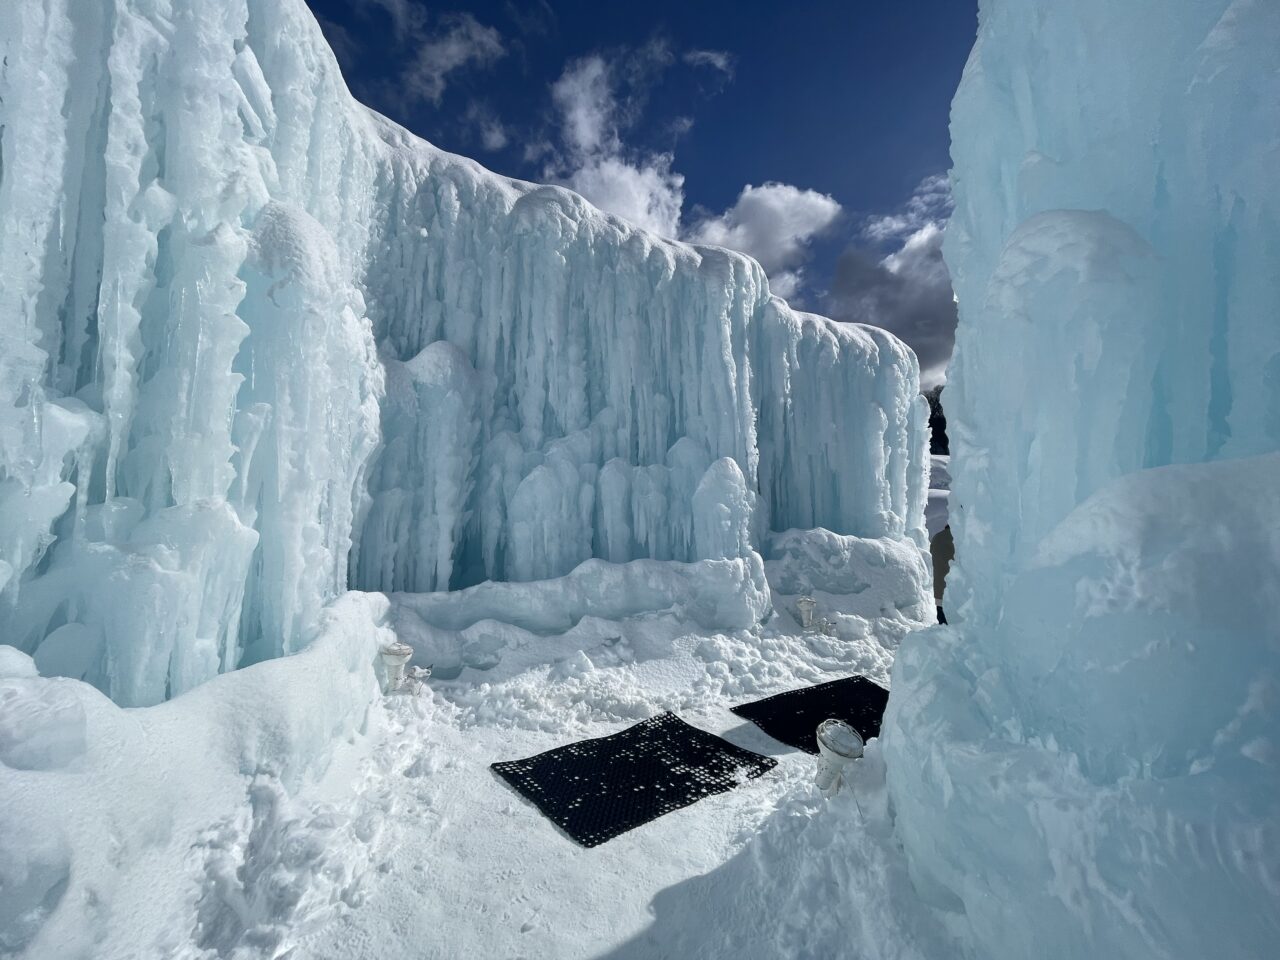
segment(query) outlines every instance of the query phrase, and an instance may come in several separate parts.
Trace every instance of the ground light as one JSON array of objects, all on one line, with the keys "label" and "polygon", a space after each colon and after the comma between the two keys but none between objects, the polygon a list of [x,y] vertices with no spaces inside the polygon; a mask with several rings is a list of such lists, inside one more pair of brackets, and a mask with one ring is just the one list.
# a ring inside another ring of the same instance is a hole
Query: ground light
[{"label": "ground light", "polygon": [[816,777],[816,783],[825,797],[831,798],[839,791],[843,772],[849,763],[863,756],[864,742],[860,734],[848,724],[838,719],[828,719],[818,725],[816,735],[819,753]]}]

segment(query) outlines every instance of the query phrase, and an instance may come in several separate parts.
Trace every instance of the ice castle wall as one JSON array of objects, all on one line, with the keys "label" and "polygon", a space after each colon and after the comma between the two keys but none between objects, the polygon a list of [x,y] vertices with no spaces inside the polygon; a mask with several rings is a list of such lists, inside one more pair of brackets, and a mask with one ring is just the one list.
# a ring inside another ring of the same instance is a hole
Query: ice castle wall
[{"label": "ice castle wall", "polygon": [[951,522],[958,547],[944,604],[955,626],[910,636],[899,651],[884,736],[898,827],[919,889],[969,927],[979,957],[1262,956],[1280,936],[1280,754],[1280,646],[1273,613],[1280,594],[1280,542],[1275,533],[1280,376],[1280,6],[1265,0],[1138,0],[1132,3],[983,0],[979,37],[952,108],[955,214],[945,252],[958,294],[961,320],[947,388],[952,457]]},{"label": "ice castle wall", "polygon": [[[568,191],[506,180],[420,141],[354,102],[302,0],[111,0],[94,3],[19,1],[0,10],[0,639],[37,655],[50,671],[76,672],[126,704],[156,703],[237,665],[294,651],[310,638],[324,603],[345,588],[422,591],[564,575],[586,558],[692,560],[735,544],[741,491],[722,479],[724,457],[736,463],[746,491],[748,532],[822,525],[840,533],[922,540],[924,424],[914,356],[891,336],[796,313],[771,295],[759,265],[738,254],[661,240],[602,214]],[[715,493],[731,498],[732,530],[694,517]]]}]

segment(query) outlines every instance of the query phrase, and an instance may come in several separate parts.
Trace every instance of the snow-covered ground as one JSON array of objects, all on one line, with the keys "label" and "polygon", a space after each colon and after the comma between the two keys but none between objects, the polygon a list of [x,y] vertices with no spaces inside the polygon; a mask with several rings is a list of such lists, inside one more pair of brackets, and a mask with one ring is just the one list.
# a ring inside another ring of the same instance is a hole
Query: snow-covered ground
[{"label": "snow-covered ground", "polygon": [[[676,591],[674,604],[600,616],[602,597],[645,597],[637,583],[661,586],[678,570],[704,592],[723,582],[713,562],[685,567],[641,561],[618,567],[594,561],[567,578],[534,584],[492,584],[448,594],[346,594],[328,610],[320,638],[301,653],[241,669],[155,707],[120,709],[81,680],[37,677],[31,660],[9,647],[0,663],[0,823],[0,948],[32,960],[145,957],[238,958],[813,956],[926,957],[954,955],[929,913],[917,911],[887,812],[883,767],[873,740],[848,792],[828,803],[812,787],[814,762],[728,712],[736,703],[858,672],[885,684],[899,639],[931,618],[925,559],[914,545],[793,531],[771,537],[763,623],[743,628],[699,627],[697,610],[733,611],[735,604],[699,605],[698,590]],[[780,762],[765,776],[660,818],[595,849],[580,848],[491,772],[488,764],[615,732],[664,710]],[[379,695],[376,649],[394,638],[413,645],[416,663],[441,669],[417,695]],[[799,630],[793,604],[798,592],[814,594],[833,635]],[[494,601],[521,612],[520,626],[489,617]],[[856,910],[832,895],[844,886],[860,891]],[[747,580],[742,597],[759,603]]]},{"label": "snow-covered ground", "polygon": [[[330,921],[299,940],[297,956],[332,958],[513,957],[940,957],[938,930],[918,924],[900,853],[889,837],[879,753],[872,747],[854,782],[855,789],[827,803],[812,785],[814,759],[781,745],[727,710],[733,703],[846,674],[851,661],[882,680],[890,652],[873,639],[849,642],[800,633],[785,615],[774,627],[733,634],[688,633],[668,617],[628,624],[592,623],[565,640],[562,659],[517,669],[466,670],[454,681],[434,682],[425,697],[391,697],[362,768],[362,779],[386,814],[357,908],[341,906]],[[750,750],[778,757],[778,766],[763,777],[655,820],[597,848],[581,849],[487,769],[490,761],[527,756],[573,740],[606,735],[664,709]],[[843,877],[861,891],[856,908],[839,907],[831,895]]]}]

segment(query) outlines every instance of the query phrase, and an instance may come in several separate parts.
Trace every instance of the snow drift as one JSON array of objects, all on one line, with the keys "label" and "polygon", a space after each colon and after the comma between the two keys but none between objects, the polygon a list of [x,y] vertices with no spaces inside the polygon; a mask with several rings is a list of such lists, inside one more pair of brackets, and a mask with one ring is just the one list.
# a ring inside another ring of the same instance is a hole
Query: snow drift
[{"label": "snow drift", "polygon": [[[767,530],[824,527],[839,535],[906,540],[923,547],[926,421],[914,355],[889,334],[794,312],[771,295],[760,266],[739,254],[664,241],[600,213],[566,190],[509,181],[429,146],[355,103],[302,0],[20,2],[0,9],[0,633],[52,672],[87,679],[124,705],[155,704],[235,667],[296,651],[314,635],[323,605],[347,588],[424,592],[562,577],[583,562],[746,560]],[[765,587],[758,561],[740,564],[738,611]]]},{"label": "snow drift", "polygon": [[957,288],[961,320],[947,390],[952,456],[951,520],[957,547],[944,605],[958,625],[916,633],[899,648],[883,739],[898,830],[919,889],[967,930],[979,957],[1259,957],[1280,938],[1280,726],[1280,646],[1274,620],[1280,593],[1280,458],[1280,200],[1274,184],[1280,164],[1280,6],[1263,0],[1141,0],[1131,3],[988,0],[981,5],[981,30],[953,108],[956,213],[948,229],[947,260]]}]

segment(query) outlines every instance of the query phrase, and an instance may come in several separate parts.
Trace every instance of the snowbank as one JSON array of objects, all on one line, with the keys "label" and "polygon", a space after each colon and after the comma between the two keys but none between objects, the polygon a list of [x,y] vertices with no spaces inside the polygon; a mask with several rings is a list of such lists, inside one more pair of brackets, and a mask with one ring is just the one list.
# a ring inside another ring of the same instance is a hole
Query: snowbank
[{"label": "snowbank", "polygon": [[75,679],[34,677],[31,660],[7,646],[0,651],[0,953],[61,958],[228,955],[246,943],[265,955],[340,902],[358,903],[364,848],[382,827],[375,811],[359,822],[330,814],[324,804],[298,796],[303,785],[314,799],[316,780],[329,772],[344,780],[347,793],[377,690],[377,645],[394,637],[385,624],[389,604],[381,596],[348,594],[325,611],[317,639],[302,653],[230,673],[162,705],[139,710],[121,709],[92,687]]}]

